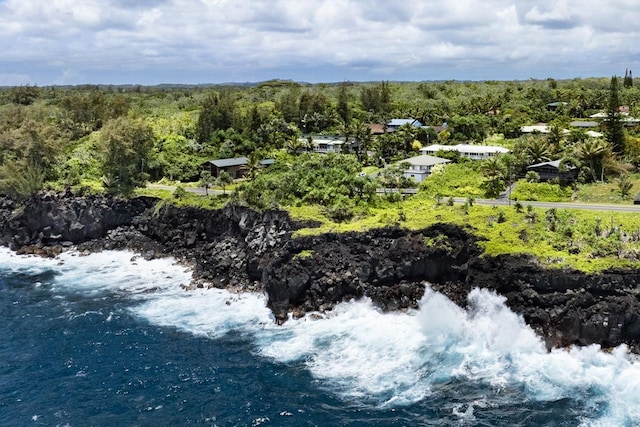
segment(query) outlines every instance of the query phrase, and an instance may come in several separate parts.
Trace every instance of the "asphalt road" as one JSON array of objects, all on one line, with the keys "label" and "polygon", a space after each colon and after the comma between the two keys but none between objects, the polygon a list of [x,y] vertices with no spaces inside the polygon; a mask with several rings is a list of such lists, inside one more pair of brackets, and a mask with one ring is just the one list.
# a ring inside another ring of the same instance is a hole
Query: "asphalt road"
[{"label": "asphalt road", "polygon": [[[172,192],[176,190],[176,186],[172,186],[155,184],[147,184],[146,188],[154,189],[171,191]],[[201,195],[205,195],[205,190],[201,187],[183,187],[185,191],[196,194]],[[217,190],[209,188],[208,191],[208,195],[219,195],[223,194],[223,190]],[[226,193],[229,193],[228,189]]]},{"label": "asphalt road", "polygon": [[[545,208],[556,208],[604,211],[635,212],[640,213],[640,205],[633,205],[631,201],[627,204],[598,204],[570,202],[552,202],[522,201],[520,202],[523,207],[530,205],[534,207]],[[479,205],[500,206],[510,206],[515,205],[516,201],[503,198],[499,199],[475,199],[474,203]],[[174,191],[176,187],[172,186],[153,184],[148,184],[146,188]],[[200,195],[205,195],[204,189],[200,187],[183,187],[186,191]],[[208,189],[208,195],[215,195],[224,194],[221,190]],[[467,198],[454,198],[454,202],[461,204],[466,202]]]},{"label": "asphalt road", "polygon": [[[600,204],[569,202],[549,202],[525,201],[519,200],[520,204],[524,207],[530,205],[534,207],[547,208],[581,209],[584,210],[609,211],[632,212],[640,212],[640,205],[634,205],[630,201],[628,205],[618,204]],[[482,205],[510,206],[515,205],[516,201],[505,199],[475,199],[474,203]],[[454,198],[455,203],[464,203],[468,200],[464,198]]]}]

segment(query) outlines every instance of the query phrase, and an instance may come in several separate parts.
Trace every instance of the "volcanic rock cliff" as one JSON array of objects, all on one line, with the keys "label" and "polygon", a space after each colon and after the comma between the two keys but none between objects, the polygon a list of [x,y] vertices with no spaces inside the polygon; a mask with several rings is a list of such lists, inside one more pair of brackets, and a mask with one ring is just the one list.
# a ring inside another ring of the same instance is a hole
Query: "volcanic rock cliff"
[{"label": "volcanic rock cliff", "polygon": [[380,228],[361,233],[325,234],[309,237],[292,237],[292,232],[303,225],[293,221],[282,211],[257,212],[245,207],[231,205],[217,211],[177,207],[149,198],[122,199],[106,196],[77,197],[69,192],[40,194],[28,200],[18,201],[8,197],[0,197],[0,244],[27,253],[54,255],[65,246],[77,246],[80,250],[131,249],[148,258],[169,254],[191,263],[194,268],[195,285],[266,291],[269,306],[280,323],[290,315],[303,315],[308,311],[330,309],[339,302],[366,295],[384,311],[416,307],[424,292],[425,281],[461,306],[466,306],[468,292],[475,287],[492,289],[505,297],[505,302],[544,338],[548,347],[596,344],[608,347],[626,343],[635,351],[640,350],[640,272],[635,270],[613,270],[591,275],[571,270],[545,269],[532,257],[522,256],[483,257],[475,236],[462,228],[446,224],[437,224],[422,230],[408,230],[397,227]]}]

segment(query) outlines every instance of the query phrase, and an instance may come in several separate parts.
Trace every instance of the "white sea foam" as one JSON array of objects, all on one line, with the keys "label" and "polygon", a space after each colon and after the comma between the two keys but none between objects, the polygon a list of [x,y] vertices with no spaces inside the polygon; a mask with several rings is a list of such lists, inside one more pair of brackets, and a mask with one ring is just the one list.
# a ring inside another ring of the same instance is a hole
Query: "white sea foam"
[{"label": "white sea foam", "polygon": [[[0,271],[36,274],[49,271],[54,273],[51,283],[42,284],[62,294],[72,292],[93,295],[113,291],[133,299],[132,312],[149,322],[162,326],[174,327],[198,335],[217,338],[231,331],[239,332],[254,341],[259,354],[278,363],[303,364],[325,389],[346,399],[380,407],[412,404],[438,392],[440,386],[455,382],[480,384],[490,389],[492,395],[530,401],[551,402],[567,398],[573,399],[584,407],[605,408],[600,420],[584,419],[584,426],[640,425],[640,361],[623,346],[606,353],[594,346],[547,352],[542,342],[524,322],[504,305],[503,298],[485,290],[475,290],[470,293],[468,310],[461,309],[442,295],[427,289],[418,310],[405,313],[382,313],[366,300],[342,304],[326,314],[290,320],[282,326],[275,326],[263,295],[245,294],[238,295],[222,290],[183,291],[179,285],[190,281],[190,272],[170,259],[149,261],[133,260],[131,252],[105,252],[82,257],[68,252],[53,260],[19,256],[0,248]],[[450,412],[464,420],[472,419],[480,409],[492,404],[489,397],[453,407]],[[509,394],[509,389],[522,392]]]},{"label": "white sea foam", "polygon": [[0,248],[0,271],[4,270],[9,273],[23,273],[36,274],[51,272],[55,276],[49,284],[55,289],[63,292],[67,291],[80,292],[87,294],[95,294],[107,291],[120,291],[132,294],[138,294],[157,290],[178,289],[180,284],[188,284],[191,280],[191,272],[178,264],[171,258],[164,258],[148,261],[138,258],[134,253],[127,251],[105,251],[84,256],[72,251],[65,252],[54,258],[43,258],[32,256],[19,256],[5,248]]},{"label": "white sea foam", "polygon": [[[640,362],[622,346],[610,353],[604,352],[597,346],[547,352],[543,343],[521,319],[504,305],[503,298],[485,290],[475,290],[470,293],[468,311],[463,310],[441,295],[427,289],[418,311],[404,314],[381,314],[367,301],[345,303],[321,320],[303,319],[289,322],[283,327],[287,332],[270,335],[266,331],[259,339],[262,354],[283,362],[302,361],[327,388],[335,390],[347,398],[374,399],[381,406],[412,403],[429,395],[438,385],[454,379],[485,384],[498,395],[505,389],[523,389],[527,400],[549,402],[565,398],[575,399],[586,407],[595,407],[604,404],[608,409],[602,419],[585,421],[585,425],[632,425],[640,423]],[[460,417],[472,417],[473,407],[453,408]],[[481,406],[487,403],[473,402],[473,406]]]},{"label": "white sea foam", "polygon": [[158,293],[150,297],[147,302],[133,310],[136,314],[156,324],[163,326],[175,327],[194,334],[215,338],[234,330],[242,330],[246,332],[255,331],[274,322],[271,312],[267,309],[264,296],[256,294],[234,294],[225,290],[215,289],[204,290]]}]

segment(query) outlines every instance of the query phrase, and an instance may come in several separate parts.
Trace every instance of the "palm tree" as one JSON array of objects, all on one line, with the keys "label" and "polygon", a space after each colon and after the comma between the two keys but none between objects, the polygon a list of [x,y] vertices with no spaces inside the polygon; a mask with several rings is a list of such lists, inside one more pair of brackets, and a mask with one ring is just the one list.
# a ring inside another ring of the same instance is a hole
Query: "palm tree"
[{"label": "palm tree", "polygon": [[499,155],[488,159],[483,163],[482,168],[483,175],[487,178],[484,185],[487,196],[492,197],[496,197],[504,190],[505,180],[507,176],[507,168],[501,160]]},{"label": "palm tree", "polygon": [[297,154],[302,150],[303,146],[303,142],[299,139],[297,135],[292,135],[287,138],[284,144],[288,152],[292,154]]},{"label": "palm tree", "polygon": [[402,145],[403,151],[407,153],[411,151],[412,147],[412,144],[415,139],[415,129],[412,125],[407,123],[400,126],[396,132],[396,134]]},{"label": "palm tree", "polygon": [[525,154],[530,164],[535,164],[551,160],[551,153],[546,139],[536,136],[532,136],[527,139],[525,149]]},{"label": "palm tree", "polygon": [[373,136],[370,128],[363,122],[358,122],[354,124],[354,131],[356,140],[358,147],[358,160],[362,163],[367,157],[367,152],[369,149],[373,140]]},{"label": "palm tree", "polygon": [[605,164],[613,162],[613,154],[611,144],[604,140],[593,138],[589,138],[584,141],[576,145],[575,150],[576,157],[582,162],[583,166],[588,169],[593,181],[597,181],[599,175],[601,181],[604,181],[604,174]]},{"label": "palm tree", "polygon": [[258,150],[255,150],[249,154],[247,158],[248,160],[247,166],[248,170],[247,176],[248,180],[253,180],[257,176],[258,172],[262,165],[261,164],[262,153]]}]

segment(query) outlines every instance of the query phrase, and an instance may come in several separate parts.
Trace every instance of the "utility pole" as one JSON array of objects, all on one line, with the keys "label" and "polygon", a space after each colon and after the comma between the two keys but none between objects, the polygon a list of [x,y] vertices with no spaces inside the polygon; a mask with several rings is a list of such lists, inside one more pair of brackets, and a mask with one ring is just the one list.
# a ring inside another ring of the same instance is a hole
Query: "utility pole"
[{"label": "utility pole", "polygon": [[511,206],[511,189],[512,173],[512,169],[511,162],[509,162],[508,179],[508,195],[507,193],[508,199],[508,205]]}]

